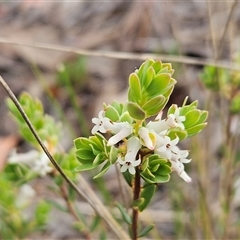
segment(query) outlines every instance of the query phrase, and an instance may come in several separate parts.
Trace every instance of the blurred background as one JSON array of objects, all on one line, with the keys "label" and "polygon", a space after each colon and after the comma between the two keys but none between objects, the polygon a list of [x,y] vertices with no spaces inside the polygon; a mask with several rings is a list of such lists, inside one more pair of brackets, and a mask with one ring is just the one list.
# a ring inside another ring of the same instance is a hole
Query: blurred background
[{"label": "blurred background", "polygon": [[[0,3],[0,73],[17,96],[24,90],[41,100],[47,113],[64,122],[61,144],[66,151],[72,147],[74,138],[88,135],[92,126],[91,119],[100,111],[103,102],[110,103],[114,100],[126,101],[127,97],[128,77],[143,61],[141,53],[157,54],[162,62],[171,62],[175,71],[176,86],[168,106],[174,103],[181,105],[187,94],[190,101],[198,100],[200,108],[209,110],[211,106],[208,127],[197,137],[183,143],[183,148],[191,149],[192,162],[187,170],[193,179],[193,184],[187,184],[174,176],[168,184],[161,184],[144,220],[155,223],[157,227],[153,232],[151,239],[213,239],[222,236],[222,229],[227,228],[228,239],[236,239],[240,237],[239,223],[240,197],[239,165],[234,165],[234,176],[230,175],[231,187],[230,211],[228,218],[229,224],[226,228],[226,220],[215,225],[215,220],[220,217],[222,196],[221,187],[221,175],[224,167],[221,165],[224,160],[222,148],[226,141],[224,120],[219,117],[224,115],[220,108],[222,96],[206,87],[201,79],[205,67],[209,62],[229,68],[238,67],[238,71],[233,72],[239,76],[240,67],[236,61],[240,52],[240,4],[236,1],[97,1],[25,1],[16,2],[6,1]],[[30,148],[16,133],[17,127],[9,116],[5,102],[6,94],[0,86],[0,166],[4,166],[8,155],[14,147],[23,152]],[[59,239],[70,239],[76,236],[68,222],[61,219],[63,227],[62,231],[51,225],[44,236]],[[67,52],[13,44],[11,42],[35,44],[41,43],[90,50],[87,54],[77,54],[72,51]],[[105,176],[106,186],[113,199],[118,196],[117,185],[114,174],[110,172]],[[233,114],[231,118],[230,130],[238,140],[238,133],[234,130],[238,129],[239,114]],[[38,198],[44,197],[44,191],[38,189]],[[94,187],[98,188],[90,177],[86,177]],[[97,52],[100,56],[92,56]],[[51,221],[59,221],[59,218]]]}]

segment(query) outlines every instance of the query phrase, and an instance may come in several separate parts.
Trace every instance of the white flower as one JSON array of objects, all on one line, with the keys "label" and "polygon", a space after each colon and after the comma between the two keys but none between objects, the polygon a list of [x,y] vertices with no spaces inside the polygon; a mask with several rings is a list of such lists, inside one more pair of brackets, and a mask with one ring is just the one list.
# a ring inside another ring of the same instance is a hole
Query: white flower
[{"label": "white flower", "polygon": [[19,207],[23,207],[29,204],[31,200],[34,196],[36,193],[34,189],[28,184],[25,184],[20,187],[18,195],[16,201],[16,205]]},{"label": "white flower", "polygon": [[187,182],[189,183],[193,181],[192,180],[185,171],[183,171],[178,175]]},{"label": "white flower", "polygon": [[142,127],[141,127],[138,132],[138,133],[140,137],[143,142],[143,146],[144,145],[151,150],[153,150],[155,148],[156,142],[156,136],[155,132],[152,131],[147,129],[148,128]]},{"label": "white flower", "polygon": [[92,129],[91,133],[94,134],[98,131],[102,133],[106,133],[108,131],[111,124],[110,119],[106,117],[103,116],[104,112],[105,111],[101,110],[98,115],[98,118],[94,118],[92,119],[92,123],[96,124],[95,125]]},{"label": "white flower", "polygon": [[132,125],[127,122],[121,122],[119,123],[113,123],[111,127],[111,132],[115,134],[109,139],[107,145],[109,146],[113,145],[117,143],[128,136],[133,132],[133,128]]},{"label": "white flower", "polygon": [[34,163],[33,170],[38,173],[42,176],[44,176],[48,173],[52,171],[54,169],[50,166],[49,165],[49,160],[46,154],[42,152],[39,157]]},{"label": "white flower", "polygon": [[185,116],[180,116],[180,108],[176,108],[175,112],[173,113],[175,114],[169,114],[166,119],[167,124],[170,128],[173,127],[178,127],[183,130],[185,128],[182,122],[183,122],[187,119],[186,118]]},{"label": "white flower", "polygon": [[177,172],[179,176],[187,182],[189,183],[191,182],[191,178],[188,175],[184,170],[184,166],[183,163],[177,160],[178,161],[172,161],[170,160],[172,166],[172,170]]},{"label": "white flower", "polygon": [[39,152],[35,150],[32,150],[26,153],[17,153],[16,150],[14,150],[8,159],[8,162],[13,164],[16,163],[23,163],[29,165],[37,158],[38,158],[39,154]]},{"label": "white flower", "polygon": [[189,151],[187,150],[182,150],[178,149],[177,152],[175,148],[175,152],[173,152],[172,158],[173,160],[177,160],[183,163],[188,163],[192,160],[191,159],[187,159],[187,157],[189,153]]},{"label": "white flower", "polygon": [[157,116],[154,121],[150,121],[147,125],[146,127],[153,130],[158,134],[169,129],[169,128],[178,127],[182,129],[182,130],[185,128],[182,122],[183,122],[187,119],[186,118],[185,116],[180,116],[180,108],[176,108],[174,114],[169,114],[166,119],[161,120],[162,116],[162,112],[160,112]]},{"label": "white flower", "polygon": [[169,128],[167,122],[164,120],[163,120],[158,119],[154,121],[150,121],[146,126],[148,129],[153,130],[157,133],[159,134],[160,133],[168,129]]},{"label": "white flower", "polygon": [[119,159],[117,161],[121,166],[122,164],[121,171],[121,172],[125,172],[127,169],[133,176],[136,172],[135,167],[139,165],[141,163],[141,159],[136,160],[137,154],[141,146],[140,140],[136,137],[131,137],[127,142],[127,152],[123,160],[121,156],[117,158]]},{"label": "white flower", "polygon": [[132,125],[127,122],[112,122],[109,118],[105,117],[104,116],[104,112],[103,110],[99,112],[98,117],[99,118],[93,118],[92,121],[95,125],[92,130],[92,134],[94,134],[98,131],[100,131],[102,133],[110,132],[110,133],[114,134],[108,141],[108,147],[117,143],[128,136],[132,133],[133,129]]},{"label": "white flower", "polygon": [[167,136],[158,136],[157,139],[157,148],[155,149],[155,153],[159,154],[161,156],[170,160],[172,157],[173,152],[177,152],[178,148],[177,146],[176,146],[179,141],[179,139],[177,136],[176,138],[172,140]]},{"label": "white flower", "polygon": [[20,163],[28,165],[33,171],[41,175],[41,176],[45,176],[45,175],[53,170],[53,168],[48,164],[50,163],[48,159],[48,158],[44,152],[40,152],[35,150],[32,150],[26,153],[20,153],[20,154],[15,152],[9,157],[8,162],[14,164],[20,164]]},{"label": "white flower", "polygon": [[171,162],[172,166],[172,170],[177,172],[179,176],[185,180],[187,182],[191,182],[191,179],[184,170],[184,166],[183,163],[188,163],[192,160],[191,159],[187,159],[189,152],[188,150],[180,150],[177,146],[172,152],[172,156],[170,160],[169,161]]}]

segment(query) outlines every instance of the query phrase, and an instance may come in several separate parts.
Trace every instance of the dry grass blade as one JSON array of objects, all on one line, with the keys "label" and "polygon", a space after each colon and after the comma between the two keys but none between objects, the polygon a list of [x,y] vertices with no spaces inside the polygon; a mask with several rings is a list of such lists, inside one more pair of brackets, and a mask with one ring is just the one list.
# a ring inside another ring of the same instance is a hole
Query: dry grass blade
[{"label": "dry grass blade", "polygon": [[240,71],[240,65],[232,62],[222,61],[217,61],[210,59],[204,59],[189,57],[180,56],[172,55],[157,54],[145,53],[142,54],[126,52],[106,51],[87,50],[74,47],[70,47],[66,46],[50,44],[41,43],[33,42],[35,43],[22,42],[9,39],[0,37],[0,43],[8,44],[12,44],[22,46],[30,47],[49,50],[58,51],[77,54],[88,56],[102,57],[118,59],[139,60],[145,60],[148,58],[156,59],[160,59],[163,61],[182,63],[193,65],[208,65],[227,69],[235,71]]}]

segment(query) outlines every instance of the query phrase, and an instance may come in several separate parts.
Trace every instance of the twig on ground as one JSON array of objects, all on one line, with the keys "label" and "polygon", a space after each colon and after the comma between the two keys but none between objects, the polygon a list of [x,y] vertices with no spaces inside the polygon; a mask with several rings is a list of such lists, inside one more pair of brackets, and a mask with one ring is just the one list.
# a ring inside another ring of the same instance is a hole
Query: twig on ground
[{"label": "twig on ground", "polygon": [[148,58],[157,59],[161,59],[162,61],[173,62],[183,63],[193,65],[208,65],[231,70],[236,71],[240,71],[240,65],[232,62],[222,61],[216,61],[212,59],[204,59],[189,57],[173,55],[156,54],[146,53],[142,53],[142,54],[126,52],[106,51],[87,50],[79,48],[66,46],[49,44],[41,43],[33,42],[35,43],[22,42],[9,39],[0,37],[0,43],[11,44],[22,46],[30,47],[49,50],[71,53],[88,56],[102,57],[119,59],[138,60],[145,60]]}]

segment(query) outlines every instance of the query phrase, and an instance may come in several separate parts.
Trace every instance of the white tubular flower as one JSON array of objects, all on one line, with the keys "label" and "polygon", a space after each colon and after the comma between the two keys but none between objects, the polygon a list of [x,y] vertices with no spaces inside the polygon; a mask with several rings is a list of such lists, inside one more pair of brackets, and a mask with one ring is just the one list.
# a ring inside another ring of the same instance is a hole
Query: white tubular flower
[{"label": "white tubular flower", "polygon": [[173,152],[172,158],[173,160],[177,160],[183,163],[188,163],[192,160],[191,159],[187,159],[187,157],[189,153],[189,151],[187,150],[182,150],[178,149],[177,151]]},{"label": "white tubular flower", "polygon": [[154,133],[154,132],[149,131],[147,128],[143,127],[141,127],[138,132],[139,135],[143,143],[143,145],[144,145],[151,150],[154,150],[156,143],[156,137]]},{"label": "white tubular flower", "polygon": [[179,161],[171,161],[170,159],[170,161],[172,165],[172,170],[177,172],[179,176],[187,182],[189,183],[191,182],[191,178],[188,175],[184,170],[184,165]]},{"label": "white tubular flower", "polygon": [[166,119],[166,122],[169,127],[178,127],[183,130],[184,128],[185,130],[185,128],[182,122],[183,122],[187,119],[186,118],[185,116],[180,116],[180,109],[178,108],[177,107],[174,113],[175,114],[169,114]]},{"label": "white tubular flower", "polygon": [[176,146],[179,141],[179,138],[177,137],[173,140],[172,140],[167,136],[162,136],[164,137],[158,136],[157,139],[157,149],[154,151],[161,156],[170,160],[172,157],[173,152],[176,152],[178,149],[178,147]]},{"label": "white tubular flower", "polygon": [[54,169],[50,166],[49,165],[49,160],[46,154],[42,152],[39,157],[34,163],[33,170],[38,173],[42,176],[44,176],[48,173],[52,171]]},{"label": "white tubular flower", "polygon": [[26,153],[17,153],[15,149],[8,159],[8,162],[12,164],[16,163],[17,164],[21,163],[29,165],[34,162],[37,157],[38,159],[39,153],[39,152],[35,150],[32,150]]},{"label": "white tubular flower", "polygon": [[168,129],[169,127],[165,120],[163,120],[157,119],[159,120],[151,121],[145,126],[149,129],[153,130],[157,133],[163,132],[164,131]]},{"label": "white tubular flower", "polygon": [[15,152],[8,160],[9,163],[14,164],[20,164],[20,163],[28,165],[32,170],[42,176],[44,176],[48,173],[52,171],[54,169],[48,164],[50,163],[48,159],[48,158],[44,152],[40,152],[35,150],[31,150],[30,152],[24,153],[19,154]]},{"label": "white tubular flower", "polygon": [[111,132],[114,133],[115,133],[115,135],[111,137],[108,141],[107,145],[109,146],[113,145],[117,143],[128,136],[133,132],[133,128],[132,125],[127,122],[122,122],[118,123],[113,123],[112,125]]},{"label": "white tubular flower", "polygon": [[121,165],[121,172],[125,172],[127,169],[133,176],[136,172],[135,167],[139,165],[141,163],[141,159],[139,158],[137,161],[136,158],[137,154],[141,146],[140,140],[136,137],[131,137],[127,142],[127,152],[123,160],[121,156],[119,157],[117,161]]},{"label": "white tubular flower", "polygon": [[34,189],[29,184],[25,184],[21,186],[16,200],[16,203],[18,207],[23,207],[29,204],[36,193]]},{"label": "white tubular flower", "polygon": [[91,133],[94,134],[98,131],[102,133],[106,133],[109,129],[111,125],[110,119],[106,117],[102,116],[104,115],[104,111],[102,110],[101,110],[98,115],[98,118],[94,118],[92,119],[92,123],[96,124],[95,125],[92,129]]}]

